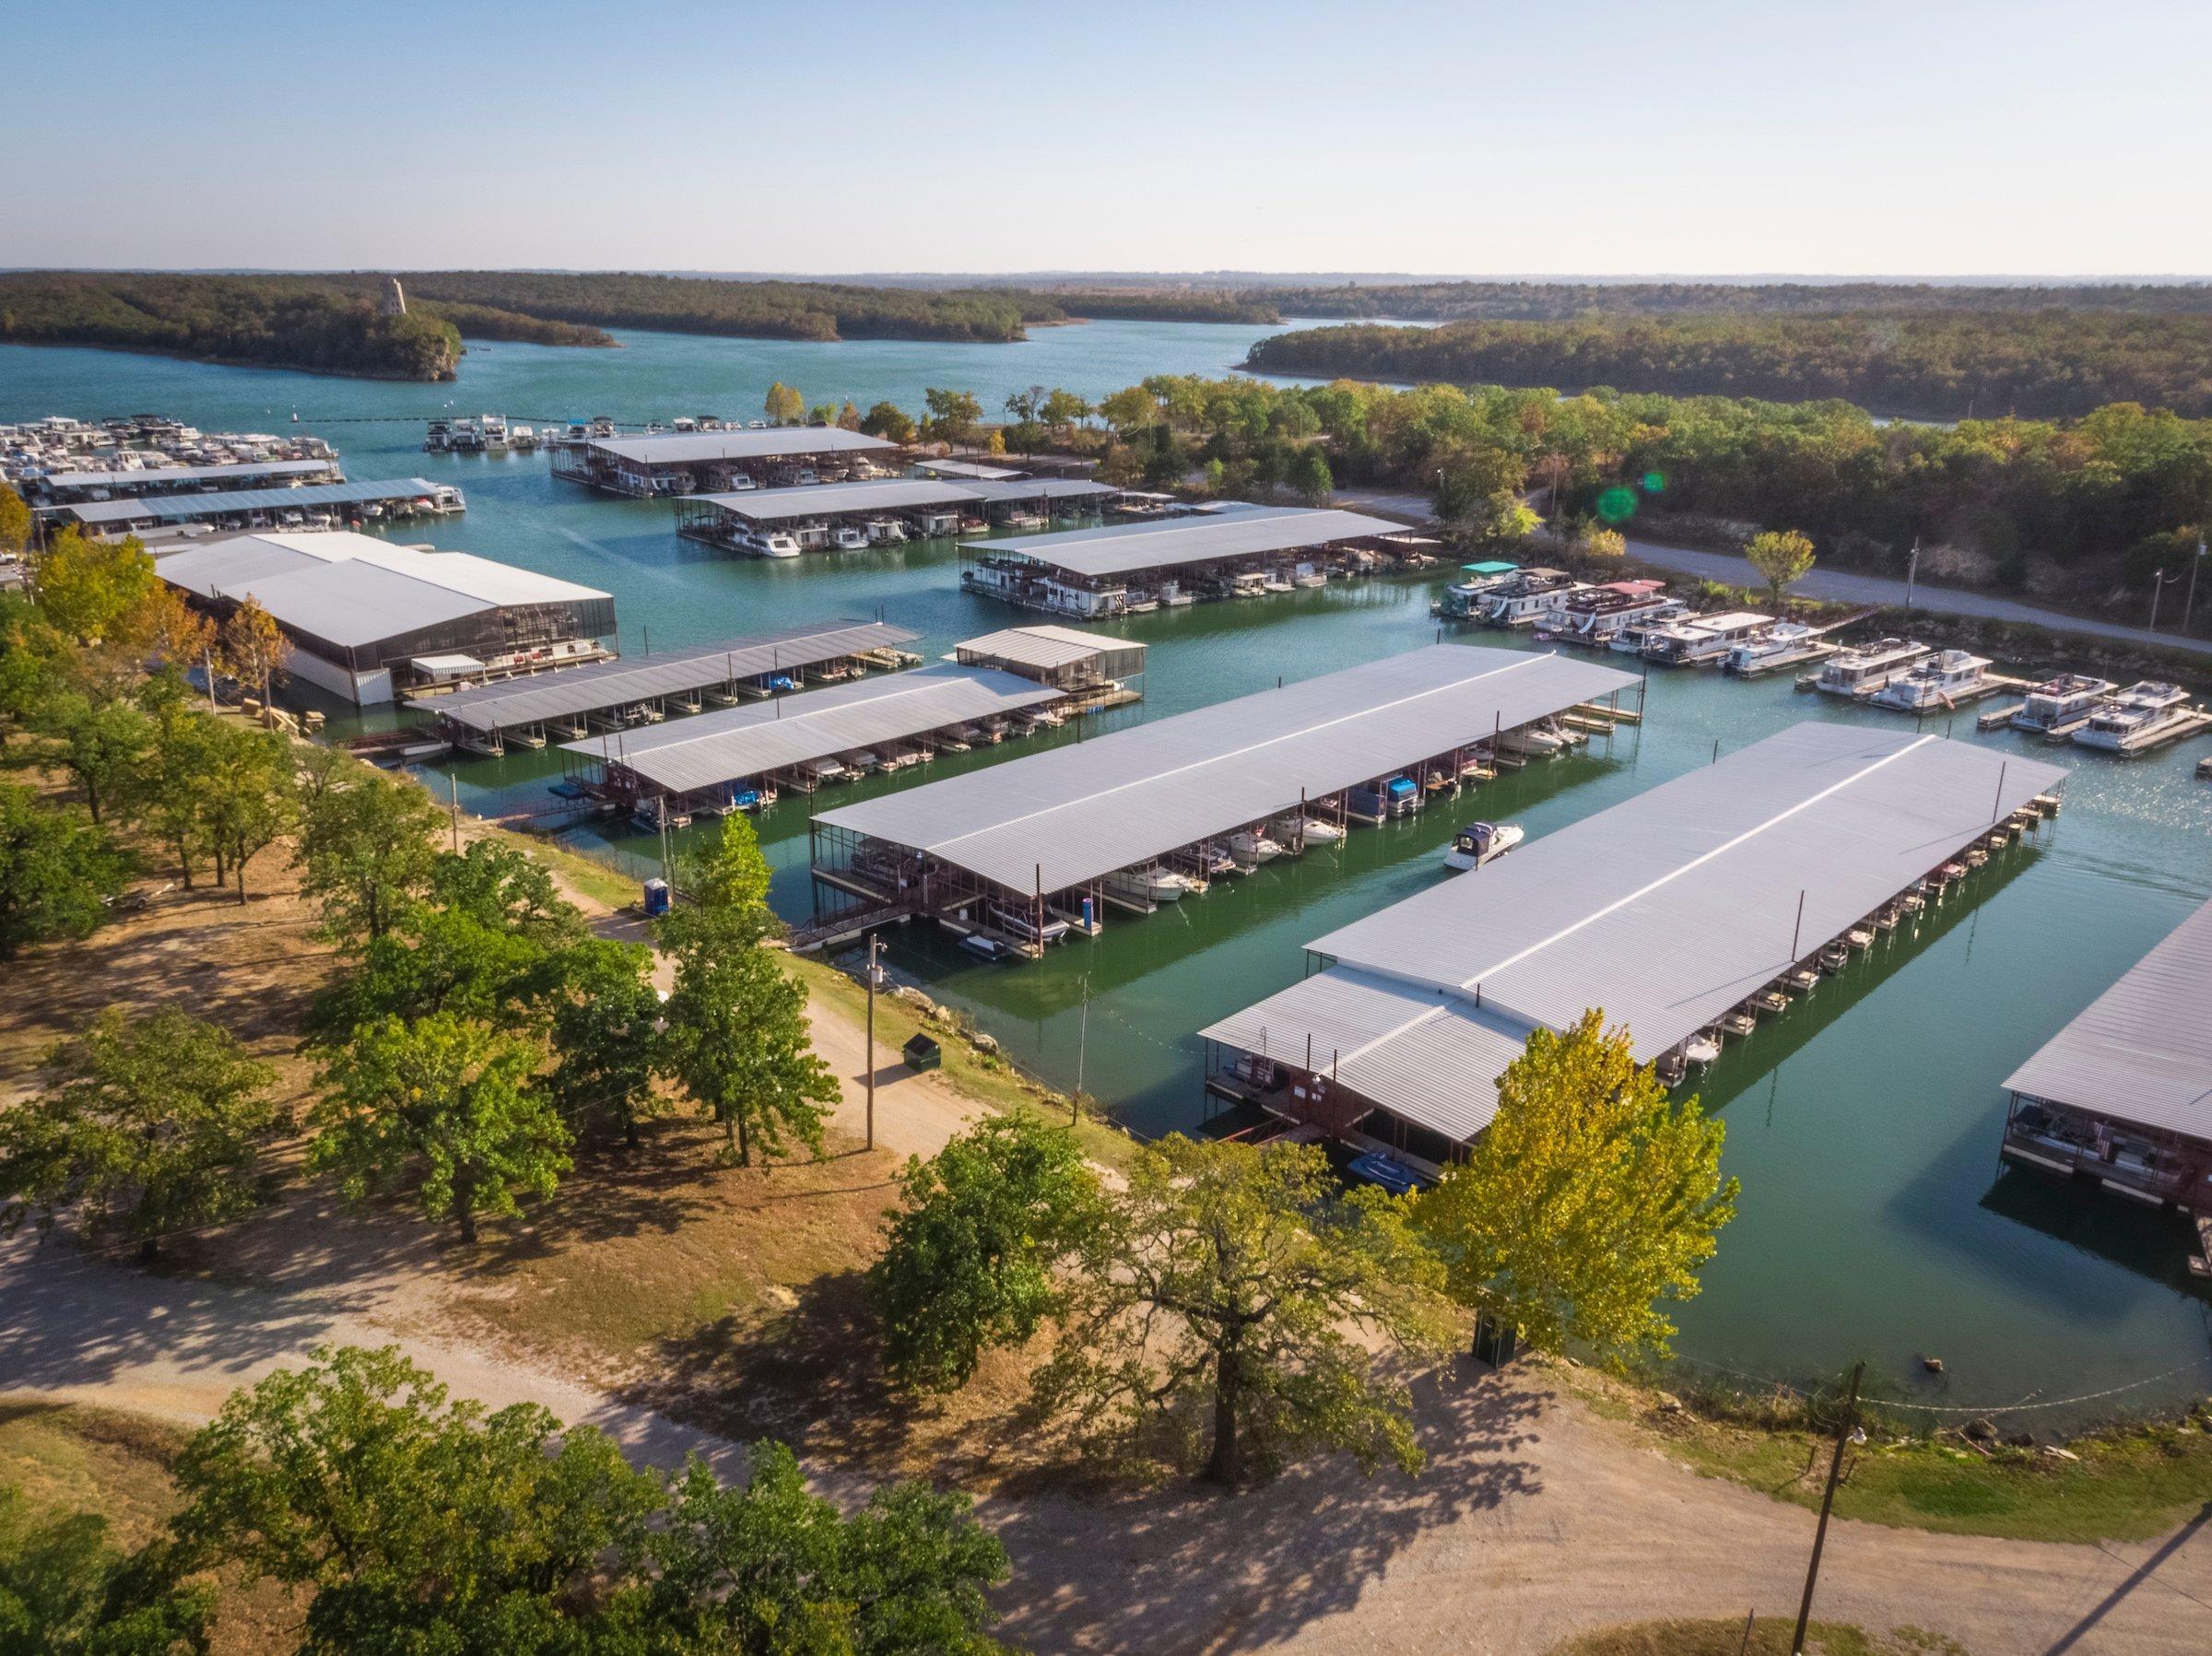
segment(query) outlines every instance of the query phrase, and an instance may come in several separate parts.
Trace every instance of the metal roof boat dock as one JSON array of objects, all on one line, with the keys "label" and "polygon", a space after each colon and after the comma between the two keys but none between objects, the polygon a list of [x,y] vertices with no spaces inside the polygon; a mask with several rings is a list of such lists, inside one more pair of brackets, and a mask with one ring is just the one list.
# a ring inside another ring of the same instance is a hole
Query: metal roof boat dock
[{"label": "metal roof boat dock", "polygon": [[77,499],[103,499],[119,491],[138,499],[256,483],[287,487],[344,482],[344,474],[335,455],[327,457],[136,467],[120,470],[94,470],[45,473],[29,485],[33,505],[56,504]]},{"label": "metal roof boat dock", "polygon": [[1010,673],[942,664],[908,672],[856,681],[562,745],[595,769],[592,791],[630,808],[652,806],[673,819],[696,810],[725,811],[767,803],[781,785],[806,792],[879,768],[897,769],[932,756],[939,746],[971,746],[969,732],[979,741],[993,742],[1012,732],[1014,716],[1065,701],[1066,692]]},{"label": "metal roof boat dock", "polygon": [[919,637],[909,629],[873,621],[845,620],[743,638],[635,660],[611,660],[532,676],[408,698],[411,710],[435,715],[441,734],[459,747],[493,756],[503,754],[510,740],[535,748],[556,734],[584,738],[594,722],[616,730],[677,712],[698,712],[708,700],[725,706],[765,698],[780,687],[795,688],[811,674],[824,682],[851,676],[871,665],[893,667],[919,661],[900,649]]},{"label": "metal roof boat dock", "polygon": [[[1144,643],[1045,623],[1006,628],[958,644],[953,658],[963,664],[998,667],[1072,690],[1122,687],[1145,671],[1147,649]],[[1134,690],[1123,699],[1136,699]]]},{"label": "metal roof boat dock", "polygon": [[609,493],[638,498],[686,495],[727,488],[744,479],[758,487],[817,480],[800,474],[831,466],[843,470],[857,464],[873,472],[873,458],[895,454],[896,443],[836,427],[786,427],[718,430],[629,437],[602,436],[553,448],[552,475]]},{"label": "metal roof boat dock", "polygon": [[2205,1242],[2212,1234],[2212,901],[2200,907],[2005,1080],[2010,1096],[2002,1148],[2006,1159],[2031,1168],[2093,1179],[2114,1192],[2151,1204],[2176,1205],[2199,1221],[2199,1257],[2191,1263],[2198,1274],[2206,1274]]},{"label": "metal roof boat dock", "polygon": [[235,530],[306,528],[315,526],[312,520],[347,520],[457,513],[465,507],[460,489],[418,477],[276,488],[68,502],[44,509],[41,516],[110,534],[175,524],[201,524]]},{"label": "metal roof boat dock", "polygon": [[1160,520],[1108,525],[1028,537],[1017,542],[963,542],[961,584],[971,592],[1058,615],[1092,619],[1187,603],[1196,596],[1240,596],[1319,584],[1359,558],[1375,561],[1373,550],[1354,546],[1404,534],[1404,524],[1348,511],[1230,504]]},{"label": "metal roof boat dock", "polygon": [[415,678],[446,672],[418,664],[457,654],[475,658],[484,672],[594,660],[605,653],[597,641],[615,631],[614,599],[604,592],[470,555],[409,546],[347,531],[243,535],[196,541],[155,558],[156,574],[202,609],[221,619],[250,599],[265,609],[295,645],[289,672],[360,705],[389,701]]},{"label": "metal roof boat dock", "polygon": [[1563,1030],[1593,1006],[1630,1030],[1637,1058],[1678,1079],[1687,1046],[1732,1017],[1771,1011],[1901,924],[2043,817],[2039,799],[2064,781],[2065,769],[1961,741],[1814,722],[1794,726],[1525,845],[1501,862],[1439,885],[1307,945],[1326,965],[1298,983],[1207,1028],[1209,1090],[1439,1166],[1457,1157],[1495,1114],[1494,1082],[1536,1027]]},{"label": "metal roof boat dock", "polygon": [[[1056,923],[1098,923],[1107,901],[1144,913],[1164,897],[1126,877],[1164,869],[1198,892],[1212,876],[1302,846],[1309,827],[1340,839],[1347,820],[1417,810],[1423,797],[1489,772],[1484,758],[1517,732],[1636,685],[1631,675],[1556,654],[1432,645],[820,815],[813,825],[818,904],[826,889],[877,912],[924,913],[959,931],[982,931],[1024,954]],[[1404,781],[1403,801],[1381,803],[1385,783]]]},{"label": "metal roof boat dock", "polygon": [[686,537],[735,551],[760,551],[759,530],[769,525],[790,532],[801,549],[849,548],[912,538],[946,538],[971,525],[1035,525],[1050,515],[1086,518],[1120,492],[1112,486],[1088,480],[1016,477],[952,481],[916,477],[868,479],[690,496],[679,501],[677,529]]}]

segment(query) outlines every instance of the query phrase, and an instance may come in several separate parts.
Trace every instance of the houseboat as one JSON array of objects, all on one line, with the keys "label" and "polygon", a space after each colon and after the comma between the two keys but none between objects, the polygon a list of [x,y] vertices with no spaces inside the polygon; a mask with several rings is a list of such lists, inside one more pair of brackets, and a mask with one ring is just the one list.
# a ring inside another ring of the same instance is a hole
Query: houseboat
[{"label": "houseboat", "polygon": [[1779,622],[1764,632],[1732,644],[1723,660],[1723,671],[1735,675],[1755,674],[1769,664],[1776,664],[1807,647],[1815,633],[1810,626],[1791,622]]},{"label": "houseboat", "polygon": [[2110,698],[2116,687],[2112,681],[2074,674],[2062,674],[2028,690],[2025,703],[2012,713],[2009,722],[2018,729],[2055,737],[2064,735],[2088,718],[2103,701]]},{"label": "houseboat", "polygon": [[1888,636],[1840,652],[1823,664],[1814,685],[1822,693],[1858,698],[1869,696],[1930,653],[1930,646],[1912,640]]},{"label": "houseboat", "polygon": [[2187,692],[2174,684],[2141,680],[2099,706],[2071,738],[2077,744],[2127,755],[2155,747],[2199,722],[2189,704]]},{"label": "houseboat", "polygon": [[1738,644],[1762,636],[1775,625],[1772,618],[1757,612],[1746,611],[1688,618],[1659,627],[1647,635],[1643,654],[1647,659],[1665,664],[1688,665],[1718,664]]},{"label": "houseboat", "polygon": [[1520,572],[1520,566],[1512,561],[1494,561],[1471,562],[1461,567],[1462,579],[1448,585],[1432,606],[1432,614],[1448,620],[1468,620],[1479,617],[1478,601],[1485,594],[1502,585]]},{"label": "houseboat", "polygon": [[1596,647],[1605,647],[1622,628],[1632,625],[1653,625],[1686,614],[1686,605],[1665,596],[1663,582],[1653,581],[1623,581],[1584,589],[1568,595],[1542,624],[1553,639]]},{"label": "houseboat", "polygon": [[1523,571],[1476,600],[1481,619],[1488,625],[1505,627],[1533,626],[1550,615],[1569,595],[1587,589],[1587,584],[1559,570],[1538,568]]},{"label": "houseboat", "polygon": [[1875,693],[1871,699],[1874,705],[1916,713],[1950,709],[1987,690],[1986,675],[1990,660],[1951,648],[1923,658]]},{"label": "houseboat", "polygon": [[1518,825],[1477,821],[1468,825],[1455,835],[1444,856],[1446,866],[1458,871],[1473,870],[1504,854],[1521,842],[1525,834]]}]

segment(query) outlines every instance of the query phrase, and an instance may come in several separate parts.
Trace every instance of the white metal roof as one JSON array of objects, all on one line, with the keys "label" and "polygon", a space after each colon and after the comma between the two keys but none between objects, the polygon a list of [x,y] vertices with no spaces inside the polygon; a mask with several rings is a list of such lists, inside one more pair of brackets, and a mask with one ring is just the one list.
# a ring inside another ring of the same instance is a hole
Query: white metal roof
[{"label": "white metal roof", "polygon": [[2199,908],[2006,1079],[2006,1089],[2124,1122],[2212,1140],[2212,901]]},{"label": "white metal roof", "polygon": [[1391,521],[1346,511],[1253,506],[1232,502],[1229,509],[1159,522],[1111,525],[1026,537],[1018,542],[965,543],[967,550],[1012,553],[1084,576],[1096,577],[1319,546],[1352,538],[1390,534],[1404,527]]},{"label": "white metal roof", "polygon": [[877,622],[847,620],[726,640],[714,645],[640,659],[596,663],[560,670],[542,676],[411,699],[409,705],[484,732],[512,729],[819,664],[865,652],[909,643],[919,636],[907,629]]},{"label": "white metal roof", "polygon": [[823,823],[916,849],[1013,889],[1058,891],[1270,816],[1370,780],[1635,683],[1631,675],[1564,656],[1451,645],[1432,645],[824,814]]},{"label": "white metal roof", "polygon": [[914,462],[914,469],[940,476],[982,480],[1000,480],[1018,477],[1021,474],[1015,470],[964,461],[924,459]]},{"label": "white metal roof", "polygon": [[[1409,1097],[1418,1094],[1433,1033],[1425,1025],[1477,1008],[1506,1025],[1563,1028],[1593,1005],[1630,1030],[1639,1058],[1653,1059],[1710,1023],[1971,843],[1999,819],[2065,778],[2063,768],[1969,743],[1817,721],[1795,726],[1524,846],[1477,874],[1446,881],[1307,945],[1336,962],[1323,976],[1351,973],[1402,984],[1408,1015],[1396,1025],[1376,1024],[1357,1054],[1364,1075]],[[1234,1044],[1263,1025],[1286,1056],[1296,1018],[1308,1009],[1298,986],[1204,1032]],[[1455,1075],[1455,1085],[1484,1097],[1497,1071]]]},{"label": "white metal roof", "polygon": [[1009,628],[959,642],[957,652],[1047,669],[1064,667],[1115,652],[1146,650],[1144,643],[1046,624]]},{"label": "white metal roof", "polygon": [[199,518],[239,512],[293,510],[329,505],[359,504],[433,496],[440,486],[421,477],[315,485],[291,488],[234,491],[67,503],[51,510],[85,523],[128,523],[147,519],[166,522],[188,522]]},{"label": "white metal roof", "polygon": [[679,793],[709,789],[820,758],[911,738],[929,732],[1059,699],[1063,693],[1013,675],[983,668],[939,664],[908,673],[867,679],[566,744],[566,749],[627,768],[660,788]]},{"label": "white metal roof", "polygon": [[771,459],[838,452],[888,450],[898,446],[884,440],[839,428],[806,427],[731,430],[593,440],[588,446],[598,453],[641,464],[695,464],[737,459]]},{"label": "white metal roof", "polygon": [[48,495],[79,492],[99,487],[164,486],[230,479],[324,474],[338,469],[338,460],[332,458],[228,463],[209,464],[161,466],[123,470],[50,473],[40,481]]},{"label": "white metal roof", "polygon": [[820,484],[694,496],[692,500],[705,502],[753,522],[779,522],[851,512],[910,511],[971,503],[980,499],[971,486],[913,478],[897,478]]}]

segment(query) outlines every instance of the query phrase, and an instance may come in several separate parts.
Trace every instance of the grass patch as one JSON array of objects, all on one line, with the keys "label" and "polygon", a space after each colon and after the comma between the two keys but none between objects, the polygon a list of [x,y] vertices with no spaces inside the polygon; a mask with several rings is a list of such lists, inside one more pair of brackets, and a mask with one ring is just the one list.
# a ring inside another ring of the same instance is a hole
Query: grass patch
[{"label": "grass patch", "polygon": [[[1555,1648],[1554,1656],[1790,1656],[1794,1616],[1779,1615],[1756,1620],[1747,1641],[1745,1623],[1732,1619],[1661,1621],[1644,1623],[1581,1636]],[[1965,1647],[1946,1637],[1909,1627],[1877,1636],[1857,1626],[1814,1621],[1807,1627],[1806,1656],[1968,1656]]]},{"label": "grass patch", "polygon": [[[927,1033],[941,1042],[943,1053],[942,1077],[959,1092],[998,1111],[1027,1113],[1058,1125],[1068,1122],[1070,1098],[1025,1076],[1003,1058],[978,1050],[960,1032],[940,1020],[926,1022],[912,1005],[894,995],[879,994],[877,1001],[877,1039],[887,1051],[895,1051],[916,1033]],[[858,1024],[865,1018],[866,990],[850,975],[818,957],[794,955],[787,957],[792,970],[814,998]],[[1126,1133],[1092,1116],[1082,1116],[1076,1132],[1087,1157],[1102,1166],[1116,1169],[1126,1167],[1134,1144]]]},{"label": "grass patch", "polygon": [[546,864],[568,887],[615,913],[637,906],[641,898],[641,881],[548,838],[486,825],[480,830],[485,836],[499,839]]},{"label": "grass patch", "polygon": [[[2047,1449],[1971,1444],[1954,1435],[1905,1435],[1877,1421],[1868,1422],[1870,1442],[1848,1450],[1834,1508],[1837,1515],[1900,1528],[2063,1543],[2154,1539],[2212,1506],[2212,1432],[2187,1420],[2112,1429],[2073,1439],[2060,1454]],[[1698,1403],[1665,1407],[1663,1397],[1581,1369],[1565,1369],[1575,1390],[1603,1416],[1625,1422],[1700,1474],[1735,1481],[1807,1509],[1818,1508],[1832,1439],[1783,1420],[1728,1418]],[[1771,1415],[1771,1404],[1747,1412]]]}]

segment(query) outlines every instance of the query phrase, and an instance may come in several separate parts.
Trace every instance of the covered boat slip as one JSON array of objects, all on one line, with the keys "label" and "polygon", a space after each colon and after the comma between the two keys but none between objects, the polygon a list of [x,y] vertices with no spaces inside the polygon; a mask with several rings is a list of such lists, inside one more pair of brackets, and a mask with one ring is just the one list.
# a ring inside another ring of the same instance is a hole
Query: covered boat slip
[{"label": "covered boat slip", "polygon": [[1208,1028],[1210,1090],[1345,1132],[1373,1113],[1366,1133],[1436,1164],[1476,1137],[1495,1111],[1493,1083],[1535,1027],[1565,1029],[1592,1006],[1631,1031],[1637,1058],[1672,1071],[1688,1041],[1810,963],[1932,877],[1946,884],[1957,863],[2031,815],[2036,798],[2064,781],[2063,768],[1935,735],[1891,734],[1811,722],[1770,737],[1529,844],[1501,862],[1425,891],[1307,945],[1329,964],[1302,981]]},{"label": "covered boat slip", "polygon": [[849,683],[562,745],[596,771],[591,791],[632,808],[645,802],[663,802],[669,816],[698,810],[726,810],[766,802],[771,790],[787,785],[805,792],[880,768],[889,769],[927,758],[940,746],[967,745],[999,740],[1023,717],[1065,700],[1065,692],[1008,673],[940,664],[907,673]]},{"label": "covered boat slip", "polygon": [[118,493],[140,499],[249,486],[287,487],[345,482],[340,462],[334,457],[142,467],[136,469],[48,473],[30,481],[35,504],[44,504],[90,499],[102,499]]},{"label": "covered boat slip", "polygon": [[2023,1165],[2093,1177],[2116,1192],[2152,1203],[2175,1204],[2200,1220],[2199,1255],[2192,1268],[2206,1274],[2205,1239],[2212,1230],[2212,902],[2200,907],[2006,1080],[2010,1098],[2003,1145],[2004,1157]]},{"label": "covered boat slip", "polygon": [[693,496],[679,502],[677,529],[686,537],[734,550],[755,550],[751,538],[764,528],[790,532],[804,549],[829,549],[839,528],[863,532],[844,538],[854,546],[911,538],[948,538],[969,524],[1020,526],[1053,517],[1091,517],[1120,492],[1112,486],[1083,479],[1011,477],[978,480],[901,477],[834,482]]},{"label": "covered boat slip", "polygon": [[418,477],[244,490],[72,502],[46,509],[41,515],[104,534],[118,534],[169,525],[199,524],[238,529],[308,527],[310,519],[353,520],[460,512],[465,506],[461,489]]},{"label": "covered boat slip", "polygon": [[[1027,953],[1067,924],[1099,925],[1108,901],[1143,912],[1152,906],[1138,878],[1164,866],[1197,891],[1243,848],[1245,859],[1300,849],[1309,818],[1342,834],[1355,793],[1405,779],[1412,794],[1457,784],[1499,737],[1637,685],[1634,676],[1559,655],[1434,645],[818,816],[814,827],[814,870],[819,885],[875,905],[924,914]],[[1288,841],[1259,843],[1278,817],[1291,822]]]},{"label": "covered boat slip", "polygon": [[1240,596],[1314,584],[1347,568],[1359,542],[1378,543],[1405,533],[1400,523],[1352,511],[1233,504],[1162,520],[1117,524],[1035,536],[1013,543],[963,543],[961,582],[967,590],[1028,607],[1086,619],[1136,613],[1204,596]]},{"label": "covered boat slip", "polygon": [[699,713],[709,702],[725,706],[766,698],[779,689],[795,689],[810,676],[825,683],[856,675],[871,667],[898,667],[917,661],[900,649],[919,635],[881,622],[846,620],[737,639],[672,653],[569,668],[529,678],[410,698],[409,708],[436,716],[441,734],[462,748],[494,756],[504,753],[508,741],[538,747],[556,736],[585,737],[594,722],[611,729],[657,722],[672,713]]},{"label": "covered boat slip", "polygon": [[731,429],[648,436],[595,438],[554,449],[553,475],[610,493],[639,498],[686,495],[729,487],[745,478],[757,487],[817,480],[801,473],[859,465],[873,471],[875,462],[894,456],[897,446],[888,440],[833,427]]},{"label": "covered boat slip", "polygon": [[1137,699],[1128,682],[1144,675],[1147,654],[1145,643],[1043,623],[1003,629],[958,644],[953,658],[963,664],[998,667],[1072,691],[1128,691],[1122,700]]}]

